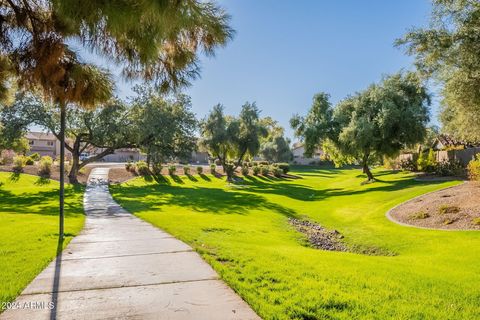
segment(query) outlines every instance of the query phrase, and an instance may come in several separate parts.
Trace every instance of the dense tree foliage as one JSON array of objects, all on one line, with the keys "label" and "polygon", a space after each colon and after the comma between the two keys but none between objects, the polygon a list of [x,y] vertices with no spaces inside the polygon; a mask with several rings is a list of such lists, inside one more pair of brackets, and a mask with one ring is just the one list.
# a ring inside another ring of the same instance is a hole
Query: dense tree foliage
[{"label": "dense tree foliage", "polygon": [[[135,133],[137,129],[130,116],[130,110],[125,104],[119,101],[113,101],[102,108],[91,110],[77,108],[73,105],[69,106],[66,118],[66,133],[67,139],[64,147],[72,154],[72,165],[68,176],[71,183],[76,183],[79,170],[89,163],[96,161],[107,155],[114,153],[115,149],[136,146]],[[45,103],[41,98],[30,94],[19,94],[13,104],[2,111],[1,118],[5,120],[5,127],[10,131],[16,130],[24,133],[30,125],[35,124],[45,128],[60,139],[60,123],[58,105]],[[97,154],[80,162],[80,156],[83,152],[90,151],[91,147],[102,150]]]},{"label": "dense tree foliage", "polygon": [[191,109],[191,102],[189,97],[180,93],[169,99],[156,93],[151,88],[145,87],[137,87],[136,89],[138,96],[133,102],[132,118],[137,129],[136,134],[136,140],[138,145],[147,155],[147,164],[160,164],[168,160],[188,158],[196,147],[196,140],[194,136],[194,132],[197,127],[197,121]]},{"label": "dense tree foliage", "polygon": [[266,160],[272,162],[287,162],[292,160],[293,156],[290,146],[290,140],[284,136],[284,129],[280,126],[279,126],[278,122],[269,117],[261,119],[261,122],[267,131],[267,136],[261,139],[260,155]]},{"label": "dense tree foliage", "polygon": [[426,89],[419,78],[413,73],[394,75],[386,78],[379,84],[372,85],[364,91],[347,98],[339,103],[333,109],[326,93],[315,95],[312,107],[306,117],[295,116],[290,120],[296,134],[304,140],[306,153],[310,155],[315,149],[321,145],[337,165],[349,163],[360,163],[369,180],[374,179],[368,165],[380,160],[385,156],[393,156],[406,146],[411,146],[424,140],[426,133],[426,124],[429,119],[427,105],[430,101]]},{"label": "dense tree foliage", "polygon": [[398,45],[406,45],[408,53],[415,56],[418,69],[426,76],[432,76],[443,84],[442,95],[442,109],[441,118],[445,132],[460,139],[474,142],[480,140],[480,6],[480,2],[476,0],[433,0],[432,25],[428,28],[415,29],[409,32],[401,39],[396,41]]},{"label": "dense tree foliage", "polygon": [[222,105],[215,106],[201,125],[202,144],[214,158],[219,160],[227,176],[228,181],[232,181],[236,169],[242,164],[244,157],[248,156],[253,157],[259,153],[261,138],[267,136],[267,131],[261,121],[259,116],[260,112],[256,104],[247,102],[243,105],[240,113],[238,117],[226,116]]},{"label": "dense tree foliage", "polygon": [[[13,84],[32,90],[40,89],[47,99],[58,105],[60,116],[60,171],[64,172],[64,158],[66,107],[71,102],[83,107],[94,107],[107,101],[112,96],[113,86],[109,73],[91,64],[82,62],[70,45],[73,41],[124,66],[124,76],[149,81],[164,90],[181,87],[198,74],[197,55],[200,50],[212,55],[216,46],[223,45],[230,39],[232,32],[228,25],[229,16],[215,4],[207,1],[143,1],[48,0],[44,1],[22,0],[0,1],[0,80],[0,99],[4,102],[8,101]],[[60,237],[63,239],[64,175],[60,174]]]}]

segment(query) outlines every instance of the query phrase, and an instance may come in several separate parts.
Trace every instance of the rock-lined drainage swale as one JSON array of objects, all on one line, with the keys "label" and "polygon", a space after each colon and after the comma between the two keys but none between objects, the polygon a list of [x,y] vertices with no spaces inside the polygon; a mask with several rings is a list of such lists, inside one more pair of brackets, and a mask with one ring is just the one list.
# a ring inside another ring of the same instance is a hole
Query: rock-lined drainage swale
[{"label": "rock-lined drainage swale", "polygon": [[292,218],[289,218],[288,221],[297,231],[306,235],[309,245],[314,248],[318,249],[331,251],[350,252],[375,256],[394,256],[397,254],[384,248],[351,244],[347,244],[344,240],[344,236],[339,231],[327,229],[318,224],[311,221]]}]

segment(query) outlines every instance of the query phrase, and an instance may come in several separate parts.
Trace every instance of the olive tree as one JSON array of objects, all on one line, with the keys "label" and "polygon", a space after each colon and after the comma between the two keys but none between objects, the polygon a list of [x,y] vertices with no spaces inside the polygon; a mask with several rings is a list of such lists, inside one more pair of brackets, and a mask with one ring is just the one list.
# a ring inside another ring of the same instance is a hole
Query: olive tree
[{"label": "olive tree", "polygon": [[248,155],[252,157],[258,154],[260,147],[261,138],[267,136],[267,130],[262,124],[259,116],[260,112],[256,104],[247,102],[243,105],[240,113],[238,117],[226,116],[222,105],[216,105],[202,123],[201,128],[202,139],[201,143],[213,157],[219,160],[227,176],[227,181],[232,181],[234,176],[235,171],[242,163],[244,158]]},{"label": "olive tree", "polygon": [[372,85],[365,90],[343,100],[334,107],[330,104],[328,95],[323,93],[315,96],[313,105],[306,117],[295,116],[290,120],[296,134],[304,140],[307,154],[311,154],[317,147],[322,146],[337,165],[358,163],[369,180],[375,179],[368,166],[380,160],[385,156],[393,157],[403,148],[423,141],[426,134],[426,125],[429,120],[428,106],[430,99],[426,89],[417,75],[413,73],[400,73],[385,78],[381,83]]},{"label": "olive tree", "polygon": [[425,76],[437,80],[442,86],[441,114],[440,119],[443,125],[443,131],[459,139],[474,142],[480,142],[480,6],[480,2],[476,0],[434,0],[430,26],[426,28],[416,28],[410,31],[401,39],[397,39],[397,45],[406,47],[407,53],[415,57],[415,63],[419,71]]}]

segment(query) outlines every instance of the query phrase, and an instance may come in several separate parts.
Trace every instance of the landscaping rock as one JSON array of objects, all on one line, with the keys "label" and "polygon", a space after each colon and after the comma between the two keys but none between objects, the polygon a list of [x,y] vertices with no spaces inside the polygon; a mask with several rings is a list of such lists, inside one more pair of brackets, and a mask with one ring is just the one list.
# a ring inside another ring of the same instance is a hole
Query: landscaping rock
[{"label": "landscaping rock", "polygon": [[344,238],[342,234],[336,230],[329,230],[317,224],[307,220],[302,220],[293,218],[289,218],[289,223],[294,226],[296,230],[306,235],[310,244],[315,248],[324,250],[335,251],[348,251],[348,249],[343,243],[341,239]]}]

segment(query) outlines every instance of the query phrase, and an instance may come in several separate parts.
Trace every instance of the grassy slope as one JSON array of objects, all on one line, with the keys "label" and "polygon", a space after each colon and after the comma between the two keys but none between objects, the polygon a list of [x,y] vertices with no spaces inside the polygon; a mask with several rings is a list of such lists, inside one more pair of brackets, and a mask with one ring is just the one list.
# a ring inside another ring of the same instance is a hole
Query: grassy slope
[{"label": "grassy slope", "polygon": [[[50,180],[39,180],[38,176],[22,175],[14,176],[10,173],[0,172],[0,301],[12,301],[32,279],[56,256],[58,241],[58,183]],[[63,245],[67,244],[71,238],[82,229],[84,220],[82,201],[83,187],[66,186],[66,212],[65,229],[67,238]]]},{"label": "grassy slope", "polygon": [[[216,269],[224,280],[235,290],[265,319],[454,319],[473,319],[479,315],[480,283],[480,232],[452,232],[423,230],[396,225],[385,218],[385,212],[396,204],[420,194],[451,185],[456,182],[428,183],[416,182],[408,174],[382,172],[377,175],[383,182],[362,186],[358,170],[325,170],[317,169],[298,172],[304,179],[274,182],[257,178],[246,188],[228,188],[224,181],[211,177],[169,181],[169,185],[157,185],[138,179],[111,188],[114,197],[128,210],[190,244]],[[321,251],[302,246],[303,238],[286,223],[288,216],[307,217],[343,233],[348,241],[355,245],[375,246],[396,252],[398,256],[367,256],[358,254]]]}]

